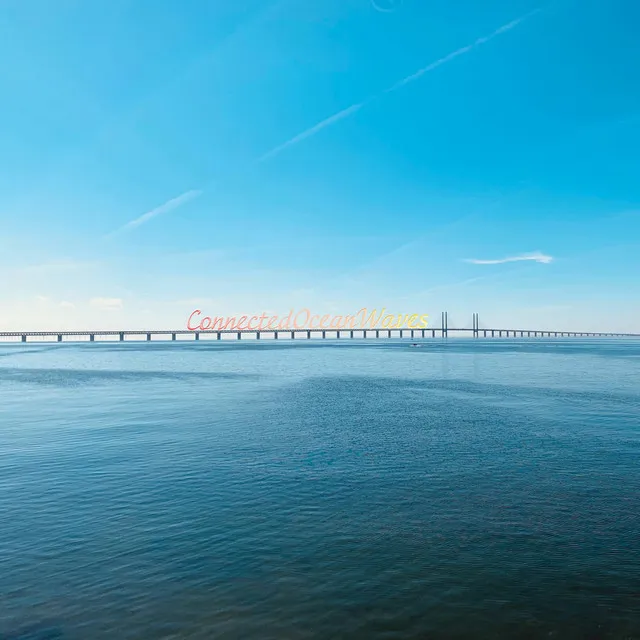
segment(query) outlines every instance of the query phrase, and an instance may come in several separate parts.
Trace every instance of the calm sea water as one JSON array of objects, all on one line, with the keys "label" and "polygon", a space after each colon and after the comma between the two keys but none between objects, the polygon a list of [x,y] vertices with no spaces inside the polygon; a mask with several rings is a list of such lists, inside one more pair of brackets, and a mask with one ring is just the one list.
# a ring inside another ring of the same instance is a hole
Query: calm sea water
[{"label": "calm sea water", "polygon": [[398,341],[195,343],[10,345],[0,346],[0,638],[43,639],[398,639],[640,638],[640,343],[621,341],[435,341],[417,349]]}]

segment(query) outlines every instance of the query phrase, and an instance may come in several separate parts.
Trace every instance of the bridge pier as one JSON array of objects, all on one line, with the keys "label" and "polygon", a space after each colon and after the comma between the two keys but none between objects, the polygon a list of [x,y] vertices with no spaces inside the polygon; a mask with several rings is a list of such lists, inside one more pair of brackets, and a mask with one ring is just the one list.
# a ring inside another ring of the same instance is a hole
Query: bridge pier
[{"label": "bridge pier", "polygon": [[[375,339],[388,338],[412,339],[430,337],[436,338],[439,331],[442,338],[448,338],[447,318],[445,314],[443,327],[421,328],[401,327],[393,328],[373,328],[368,330],[364,328],[324,328],[277,329],[273,328],[242,330],[235,327],[231,330],[214,329],[217,340],[221,340],[224,334],[229,333],[231,339],[235,333],[237,340],[244,340],[243,333],[254,335],[258,341],[263,338],[262,333],[273,333],[273,339],[279,339],[279,333],[291,333],[291,339],[313,339],[313,333],[322,334],[322,339],[334,339],[332,335],[335,331],[335,339],[347,337],[353,339],[360,338],[360,332],[363,339],[367,339],[367,332],[375,333]],[[5,337],[25,343],[30,342],[29,338],[44,337],[45,340],[57,343],[82,340],[97,341],[96,336],[108,335],[121,342],[126,341],[128,337],[136,341],[153,341],[153,335],[164,335],[166,340],[177,341],[179,335],[193,333],[196,341],[201,339],[202,330],[191,331],[175,330],[147,330],[123,331],[118,330],[101,332],[60,332],[52,331],[46,332],[30,331],[0,332],[0,341]],[[481,334],[485,338],[489,337],[525,338],[561,338],[572,337],[589,338],[593,337],[602,338],[640,338],[640,334],[624,333],[564,331],[507,329],[479,329],[476,313],[473,329],[458,329],[459,332],[472,330],[474,337],[479,338]],[[349,336],[342,335],[343,330]]]}]

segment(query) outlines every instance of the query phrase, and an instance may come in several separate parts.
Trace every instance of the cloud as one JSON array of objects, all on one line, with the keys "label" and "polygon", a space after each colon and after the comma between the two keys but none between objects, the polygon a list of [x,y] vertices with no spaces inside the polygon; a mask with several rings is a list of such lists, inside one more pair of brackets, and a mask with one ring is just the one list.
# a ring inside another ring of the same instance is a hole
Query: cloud
[{"label": "cloud", "polygon": [[302,297],[312,295],[315,293],[315,290],[310,288],[299,288],[301,289],[293,290],[291,293],[292,296]]},{"label": "cloud", "polygon": [[463,287],[479,281],[490,280],[492,276],[480,276],[456,282],[439,285],[407,295],[395,298],[395,300],[401,301],[410,300],[414,300],[418,298],[432,293],[438,291],[443,291],[459,287]]},{"label": "cloud", "polygon": [[15,272],[25,274],[49,274],[59,272],[73,271],[95,267],[97,263],[93,262],[81,262],[68,259],[61,259],[46,263],[16,267]]},{"label": "cloud", "polygon": [[567,310],[575,308],[571,305],[544,305],[546,306],[531,307],[527,307],[522,309],[522,311],[539,313],[546,312],[553,312],[561,310]]},{"label": "cloud", "polygon": [[475,264],[484,264],[482,265],[490,264],[492,265],[497,264],[501,264],[513,262],[530,261],[547,264],[553,262],[553,257],[544,254],[538,251],[537,252],[499,259],[492,259],[488,260],[478,259],[468,259],[464,261]]},{"label": "cloud", "polygon": [[200,190],[190,190],[168,201],[156,208],[147,212],[135,219],[129,222],[116,231],[110,234],[107,237],[135,228],[147,222],[153,218],[161,214],[166,213],[200,196],[203,192]]},{"label": "cloud", "polygon": [[110,311],[119,310],[123,308],[123,303],[122,299],[118,298],[111,298],[98,297],[92,298],[89,302],[90,306],[96,309],[106,311]]},{"label": "cloud", "polygon": [[70,309],[75,309],[75,305],[73,303],[66,301],[62,301],[59,303],[59,307],[62,308],[72,310]]},{"label": "cloud", "polygon": [[178,306],[199,307],[216,306],[221,306],[222,302],[219,300],[211,298],[199,297],[195,297],[197,298],[182,299],[174,301],[173,304]]}]

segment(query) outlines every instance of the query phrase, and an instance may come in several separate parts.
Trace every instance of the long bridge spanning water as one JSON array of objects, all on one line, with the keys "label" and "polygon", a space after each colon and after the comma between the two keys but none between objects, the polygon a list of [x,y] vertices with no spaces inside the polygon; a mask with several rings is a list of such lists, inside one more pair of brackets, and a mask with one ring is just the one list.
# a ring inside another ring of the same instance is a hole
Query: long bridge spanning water
[{"label": "long bridge spanning water", "polygon": [[398,338],[447,338],[451,335],[467,335],[474,338],[562,338],[566,337],[625,338],[640,338],[640,334],[630,333],[563,331],[504,328],[480,328],[478,313],[473,314],[472,327],[448,327],[448,312],[441,312],[441,326],[424,328],[303,328],[292,328],[251,330],[247,329],[181,330],[125,330],[83,331],[24,331],[0,332],[0,341],[9,342],[28,342],[29,338],[44,339],[50,338],[54,342],[87,341],[94,342],[97,338],[115,338],[119,341],[132,341],[136,339],[150,341],[156,336],[156,340],[162,339],[176,341],[180,335],[192,335],[195,341],[199,341],[202,335],[212,339],[221,340],[225,336],[234,336],[237,340],[254,338],[258,340],[263,337],[277,340],[282,337],[292,339],[340,339],[345,337],[362,339],[373,338],[381,339]]}]

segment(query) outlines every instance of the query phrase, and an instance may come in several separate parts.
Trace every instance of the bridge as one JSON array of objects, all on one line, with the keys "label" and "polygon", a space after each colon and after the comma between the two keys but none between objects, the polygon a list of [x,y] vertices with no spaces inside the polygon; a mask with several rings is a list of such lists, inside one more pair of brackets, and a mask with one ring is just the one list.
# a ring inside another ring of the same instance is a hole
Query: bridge
[{"label": "bridge", "polygon": [[448,312],[441,312],[441,326],[416,329],[404,328],[294,328],[251,330],[247,329],[179,330],[136,330],[72,331],[26,331],[0,332],[0,342],[28,342],[30,338],[49,338],[54,342],[69,342],[82,340],[88,336],[90,342],[94,342],[96,337],[117,337],[121,343],[129,338],[151,341],[154,335],[175,342],[178,335],[193,335],[195,341],[199,341],[201,336],[215,336],[215,340],[222,340],[224,335],[232,335],[238,340],[252,338],[259,340],[262,336],[277,340],[282,337],[293,339],[340,339],[345,337],[365,339],[370,338],[446,338],[450,336],[465,335],[475,338],[579,338],[583,337],[608,338],[640,338],[640,334],[629,333],[563,331],[505,328],[481,328],[477,312],[473,314],[472,327],[449,327]]}]

